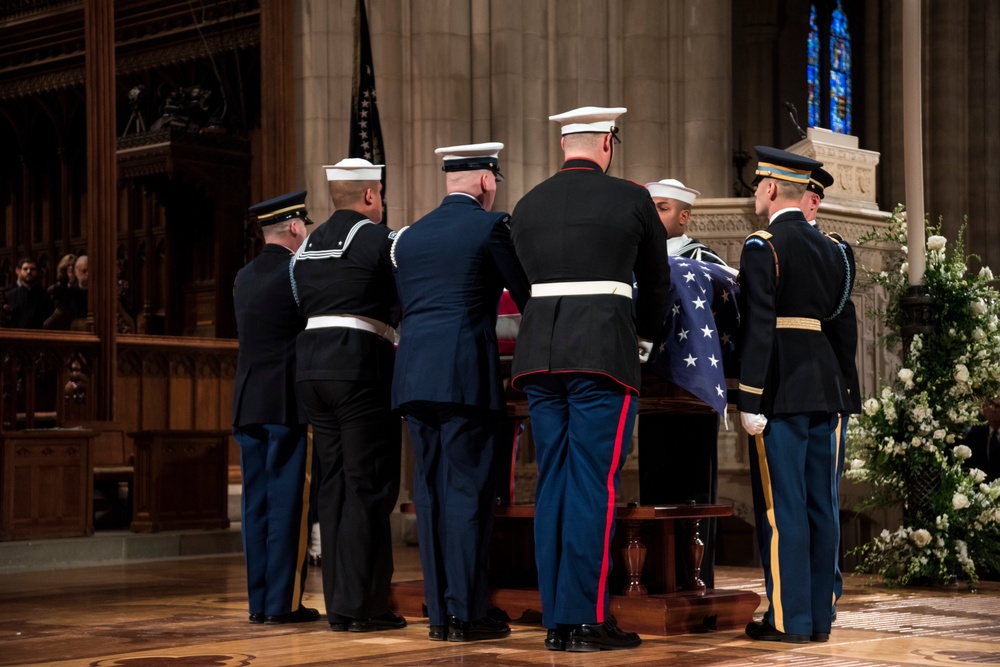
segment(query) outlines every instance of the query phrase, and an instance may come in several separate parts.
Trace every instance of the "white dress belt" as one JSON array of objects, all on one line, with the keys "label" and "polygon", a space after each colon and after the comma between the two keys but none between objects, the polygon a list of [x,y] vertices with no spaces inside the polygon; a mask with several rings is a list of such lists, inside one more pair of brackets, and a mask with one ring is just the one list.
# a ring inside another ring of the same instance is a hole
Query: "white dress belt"
[{"label": "white dress belt", "polygon": [[370,332],[380,336],[393,343],[395,333],[393,328],[387,324],[373,319],[347,315],[325,315],[309,317],[307,322],[306,329],[330,328],[330,327],[351,328]]},{"label": "white dress belt", "polygon": [[632,298],[632,286],[626,283],[615,281],[581,281],[577,282],[564,282],[535,284],[531,285],[531,297],[537,297],[566,296],[612,294]]}]

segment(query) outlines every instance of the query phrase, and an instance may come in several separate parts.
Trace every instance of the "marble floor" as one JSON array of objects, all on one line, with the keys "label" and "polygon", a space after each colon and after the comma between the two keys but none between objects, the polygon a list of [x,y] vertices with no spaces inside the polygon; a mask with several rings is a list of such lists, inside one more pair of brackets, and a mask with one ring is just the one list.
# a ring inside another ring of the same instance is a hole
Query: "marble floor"
[{"label": "marble floor", "polygon": [[[830,642],[790,645],[750,641],[739,629],[662,637],[646,636],[637,650],[581,654],[546,651],[543,646],[544,630],[536,625],[512,624],[513,632],[507,640],[466,644],[428,641],[426,620],[412,617],[404,630],[376,634],[332,633],[325,622],[279,626],[248,624],[242,555],[225,555],[0,574],[0,665],[41,665],[109,667],[190,667],[344,665],[410,666],[505,665],[668,665],[672,667],[704,666],[777,665],[792,667],[878,667],[1000,664],[1000,584],[983,583],[976,592],[964,588],[889,590],[860,576],[849,577]],[[716,583],[719,588],[746,588],[763,594],[760,573],[754,569],[717,567]],[[396,551],[397,581],[419,578],[419,558],[415,548],[405,547]],[[306,604],[323,609],[319,570],[308,574]]]}]

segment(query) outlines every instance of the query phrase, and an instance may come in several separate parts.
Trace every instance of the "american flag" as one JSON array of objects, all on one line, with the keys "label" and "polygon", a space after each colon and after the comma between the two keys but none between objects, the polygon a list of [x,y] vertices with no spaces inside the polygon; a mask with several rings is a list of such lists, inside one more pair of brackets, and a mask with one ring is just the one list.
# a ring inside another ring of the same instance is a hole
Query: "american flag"
[{"label": "american flag", "polygon": [[[384,146],[376,102],[375,79],[368,24],[364,0],[358,0],[355,23],[355,38],[353,86],[350,128],[349,157],[364,158],[375,164],[385,164]],[[385,187],[385,172],[383,168],[383,191]],[[383,196],[383,208],[385,208],[385,201]]]},{"label": "american flag", "polygon": [[699,398],[723,416],[726,409],[726,377],[738,377],[739,367],[735,342],[740,320],[737,303],[738,288],[735,275],[728,269],[719,265],[680,257],[669,257],[671,281],[670,300],[656,356],[651,362],[655,373]]}]

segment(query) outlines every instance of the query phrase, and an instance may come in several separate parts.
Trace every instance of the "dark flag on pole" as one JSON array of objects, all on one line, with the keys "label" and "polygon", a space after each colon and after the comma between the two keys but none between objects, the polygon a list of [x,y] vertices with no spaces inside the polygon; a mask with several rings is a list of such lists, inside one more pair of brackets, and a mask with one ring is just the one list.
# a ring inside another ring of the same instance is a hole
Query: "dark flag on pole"
[{"label": "dark flag on pole", "polygon": [[[355,21],[353,89],[350,126],[349,157],[364,158],[375,164],[385,164],[384,146],[376,103],[375,80],[368,25],[364,0],[358,0]],[[383,195],[383,223],[385,223],[386,204]],[[383,194],[385,187],[385,168],[382,172]]]}]

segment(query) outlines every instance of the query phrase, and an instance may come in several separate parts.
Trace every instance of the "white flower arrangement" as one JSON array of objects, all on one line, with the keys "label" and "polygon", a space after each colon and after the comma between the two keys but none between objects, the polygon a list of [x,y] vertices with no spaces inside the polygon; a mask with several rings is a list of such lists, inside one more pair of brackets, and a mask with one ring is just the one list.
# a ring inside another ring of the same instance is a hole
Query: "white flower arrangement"
[{"label": "white flower arrangement", "polygon": [[[862,414],[850,423],[851,462],[844,474],[851,479],[870,484],[872,492],[860,509],[903,506],[905,525],[894,532],[885,531],[861,548],[861,569],[876,573],[891,585],[949,582],[957,578],[976,582],[980,565],[1000,572],[1000,480],[986,484],[983,471],[964,467],[972,452],[961,440],[970,426],[980,422],[979,410],[983,400],[1000,394],[1000,296],[991,284],[995,276],[988,267],[969,275],[961,236],[952,244],[933,227],[927,228],[925,287],[935,303],[937,321],[934,333],[915,335],[901,354],[903,362],[894,381],[863,402]],[[887,291],[888,307],[879,313],[886,325],[888,346],[901,343],[901,299],[909,293],[905,257],[906,229],[904,212],[897,207],[885,231],[874,230],[860,239],[860,243],[895,244],[904,249],[884,271],[866,273],[869,280]]]}]

